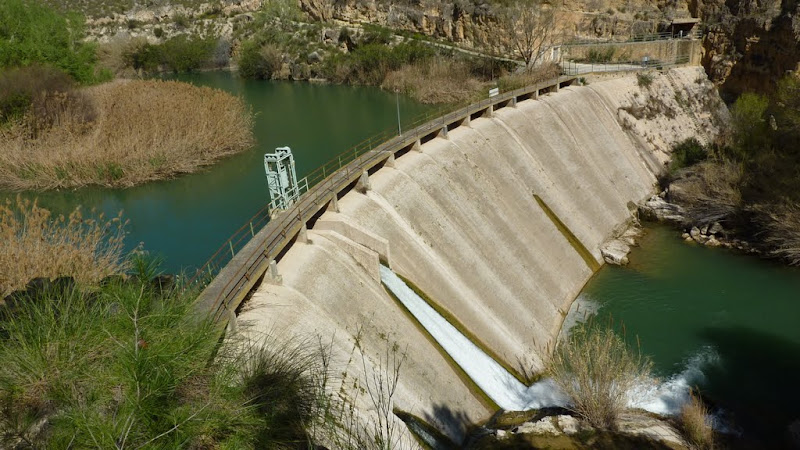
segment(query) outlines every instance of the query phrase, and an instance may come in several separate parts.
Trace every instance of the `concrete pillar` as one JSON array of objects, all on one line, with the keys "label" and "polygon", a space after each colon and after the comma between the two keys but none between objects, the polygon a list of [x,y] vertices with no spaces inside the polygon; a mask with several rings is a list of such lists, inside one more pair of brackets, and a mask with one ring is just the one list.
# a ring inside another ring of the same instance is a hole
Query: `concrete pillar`
[{"label": "concrete pillar", "polygon": [[487,118],[492,118],[493,116],[494,109],[494,105],[489,105],[487,109],[485,110],[484,117]]},{"label": "concrete pillar", "polygon": [[446,125],[442,127],[439,133],[439,137],[440,137],[444,139],[448,139],[448,126]]},{"label": "concrete pillar", "polygon": [[282,282],[282,276],[278,273],[277,263],[275,260],[271,260],[267,271],[264,277],[264,282],[275,285],[280,285]]},{"label": "concrete pillar", "polygon": [[363,193],[365,193],[370,189],[369,180],[369,176],[367,171],[363,171],[357,182],[356,187],[356,189]]},{"label": "concrete pillar", "polygon": [[330,211],[334,212],[339,213],[340,211],[338,203],[338,197],[336,193],[334,193],[330,202],[327,209]]},{"label": "concrete pillar", "polygon": [[395,166],[395,156],[393,152],[391,152],[385,164],[388,167],[394,168]]},{"label": "concrete pillar", "polygon": [[306,244],[310,243],[310,241],[308,237],[308,231],[307,227],[305,223],[303,223],[299,233],[298,234],[297,238],[297,242]]},{"label": "concrete pillar", "polygon": [[462,123],[463,126],[470,127],[471,119],[471,115],[468,114]]},{"label": "concrete pillar", "polygon": [[517,106],[517,97],[512,97],[510,101],[510,106],[514,108],[518,107]]},{"label": "concrete pillar", "polygon": [[534,91],[533,96],[534,99],[538,99],[539,97],[539,91],[538,89]]},{"label": "concrete pillar", "polygon": [[557,82],[555,85],[554,90],[555,93],[559,92],[560,88],[559,84],[561,84]]},{"label": "concrete pillar", "polygon": [[413,145],[411,150],[414,151],[421,153],[422,153],[421,142],[418,138]]}]

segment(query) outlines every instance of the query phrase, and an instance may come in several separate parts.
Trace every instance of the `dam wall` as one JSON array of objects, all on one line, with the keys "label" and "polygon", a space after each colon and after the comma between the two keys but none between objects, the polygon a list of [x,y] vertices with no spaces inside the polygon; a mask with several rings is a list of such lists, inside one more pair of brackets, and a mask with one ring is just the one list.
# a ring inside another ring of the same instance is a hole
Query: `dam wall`
[{"label": "dam wall", "polygon": [[[487,419],[495,408],[464,375],[384,288],[376,276],[379,261],[416,285],[447,318],[471,336],[475,343],[517,374],[541,372],[572,301],[603,261],[599,247],[630,219],[632,206],[652,194],[659,174],[673,144],[694,133],[707,141],[714,140],[722,113],[700,110],[716,102],[705,102],[701,96],[716,95],[712,87],[696,80],[705,76],[700,68],[686,68],[655,75],[647,88],[635,76],[563,88],[557,92],[522,101],[448,131],[406,152],[368,174],[368,181],[338,197],[284,253],[276,265],[280,277],[267,276],[240,310],[235,326],[243,333],[307,334],[332,337],[332,352],[343,365],[342,373],[354,380],[349,393],[361,415],[369,416],[375,408],[363,392],[375,373],[384,372],[390,354],[405,354],[393,406],[427,421],[458,442],[469,424]],[[675,113],[654,115],[657,108]]]}]

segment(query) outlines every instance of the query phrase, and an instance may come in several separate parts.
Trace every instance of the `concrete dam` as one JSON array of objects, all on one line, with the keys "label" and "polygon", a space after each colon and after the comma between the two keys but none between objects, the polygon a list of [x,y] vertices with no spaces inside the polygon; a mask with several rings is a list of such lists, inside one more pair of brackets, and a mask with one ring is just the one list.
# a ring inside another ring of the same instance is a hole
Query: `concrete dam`
[{"label": "concrete dam", "polygon": [[[371,372],[385,369],[389,347],[406,354],[392,406],[423,419],[459,443],[468,425],[486,420],[497,408],[381,284],[381,263],[415,285],[435,308],[475,344],[518,377],[543,370],[571,304],[589,278],[603,263],[600,247],[628,224],[634,205],[651,195],[673,145],[691,136],[707,141],[715,137],[724,107],[701,68],[690,67],[652,75],[651,83],[644,84],[634,75],[566,87],[552,93],[525,100],[471,120],[417,146],[362,177],[357,186],[338,197],[302,231],[277,262],[278,277],[267,274],[239,310],[234,327],[244,335],[255,337],[261,334],[333,336],[332,349],[348,377],[366,384]],[[364,395],[351,394],[360,413],[367,419],[374,409]]]}]

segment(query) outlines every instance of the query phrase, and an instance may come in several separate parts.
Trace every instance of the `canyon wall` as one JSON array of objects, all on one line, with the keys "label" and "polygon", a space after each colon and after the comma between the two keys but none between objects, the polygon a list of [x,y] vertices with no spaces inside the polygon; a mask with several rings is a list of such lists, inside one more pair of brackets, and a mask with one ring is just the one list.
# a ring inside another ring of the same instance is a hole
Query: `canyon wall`
[{"label": "canyon wall", "polygon": [[[387,348],[407,354],[393,406],[425,419],[458,441],[468,425],[488,418],[493,408],[383,288],[377,275],[379,260],[417,285],[454,322],[467,331],[475,342],[517,373],[541,371],[572,301],[603,260],[598,248],[631,217],[630,207],[650,195],[672,144],[692,135],[711,141],[718,131],[717,115],[702,111],[701,98],[716,94],[700,68],[687,68],[656,75],[648,87],[639,86],[635,76],[572,87],[496,111],[492,117],[477,118],[397,158],[395,162],[369,175],[369,183],[346,193],[338,200],[338,211],[330,207],[278,262],[281,281],[267,279],[244,306],[236,325],[247,334],[272,333],[332,336],[338,361],[351,361],[341,370],[363,387],[372,374],[385,368]],[[639,102],[675,112],[648,116],[633,124],[627,111]],[[369,396],[349,386],[359,410],[369,416]],[[678,98],[688,99],[690,107],[681,107]]]}]

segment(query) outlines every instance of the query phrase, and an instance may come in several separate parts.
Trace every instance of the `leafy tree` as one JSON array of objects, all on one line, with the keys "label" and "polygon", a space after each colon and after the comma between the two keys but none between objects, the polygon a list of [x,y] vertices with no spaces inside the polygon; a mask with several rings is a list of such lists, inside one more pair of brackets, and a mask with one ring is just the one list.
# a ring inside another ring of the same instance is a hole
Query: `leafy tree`
[{"label": "leafy tree", "polygon": [[76,14],[61,15],[54,10],[34,0],[1,0],[0,5],[0,67],[27,66],[36,63],[53,65],[65,71],[79,82],[85,84],[98,81],[109,76],[107,73],[98,75],[95,69],[96,56],[94,46],[83,42],[83,18]]},{"label": "leafy tree", "polygon": [[731,124],[733,129],[734,149],[738,156],[743,159],[751,157],[769,145],[768,121],[766,116],[766,112],[770,101],[764,96],[752,93],[743,93],[736,101],[731,109]]}]

